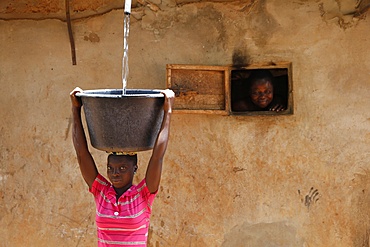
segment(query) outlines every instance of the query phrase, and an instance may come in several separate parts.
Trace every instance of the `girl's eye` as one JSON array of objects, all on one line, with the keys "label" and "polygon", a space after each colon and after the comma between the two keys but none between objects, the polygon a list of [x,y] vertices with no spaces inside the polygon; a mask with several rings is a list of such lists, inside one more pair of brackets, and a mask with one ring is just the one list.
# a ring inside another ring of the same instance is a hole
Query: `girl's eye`
[{"label": "girl's eye", "polygon": [[123,171],[127,169],[126,167],[120,167],[120,170]]}]

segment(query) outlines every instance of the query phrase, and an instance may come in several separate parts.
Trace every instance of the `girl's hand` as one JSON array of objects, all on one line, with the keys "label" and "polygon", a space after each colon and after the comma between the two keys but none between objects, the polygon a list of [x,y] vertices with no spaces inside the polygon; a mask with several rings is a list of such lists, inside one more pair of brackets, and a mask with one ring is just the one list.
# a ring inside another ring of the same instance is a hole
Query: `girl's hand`
[{"label": "girl's hand", "polygon": [[167,90],[162,90],[161,93],[165,96],[164,107],[164,111],[167,112],[172,112],[172,106],[174,102],[175,97],[175,93],[170,89],[165,89]]},{"label": "girl's hand", "polygon": [[73,107],[77,107],[77,108],[82,106],[82,102],[80,98],[75,95],[76,93],[84,91],[81,88],[77,87],[70,93],[70,96],[72,104]]},{"label": "girl's hand", "polygon": [[286,110],[284,106],[281,104],[276,104],[274,105],[268,110],[273,111],[274,111],[278,112]]}]

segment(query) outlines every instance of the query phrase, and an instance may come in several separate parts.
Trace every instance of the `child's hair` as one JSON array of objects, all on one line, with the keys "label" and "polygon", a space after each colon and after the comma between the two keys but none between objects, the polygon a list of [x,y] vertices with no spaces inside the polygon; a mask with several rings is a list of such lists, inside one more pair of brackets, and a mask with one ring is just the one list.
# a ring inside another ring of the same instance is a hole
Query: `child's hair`
[{"label": "child's hair", "polygon": [[273,80],[273,76],[271,72],[269,70],[265,69],[256,69],[258,70],[253,70],[248,78],[250,85],[254,82],[258,80],[265,79],[272,82]]},{"label": "child's hair", "polygon": [[131,162],[133,162],[134,165],[137,165],[137,153],[123,153],[113,152],[108,155],[108,160],[109,158],[109,157],[114,156],[118,156],[123,158]]}]

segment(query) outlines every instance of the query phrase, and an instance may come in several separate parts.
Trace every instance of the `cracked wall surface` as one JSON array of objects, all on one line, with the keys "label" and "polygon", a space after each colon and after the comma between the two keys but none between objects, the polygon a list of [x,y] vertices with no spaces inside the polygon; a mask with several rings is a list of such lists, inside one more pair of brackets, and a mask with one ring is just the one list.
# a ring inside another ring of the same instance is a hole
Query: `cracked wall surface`
[{"label": "cracked wall surface", "polygon": [[[286,61],[292,62],[294,114],[281,116],[229,116],[173,113],[170,141],[165,160],[160,190],[153,207],[148,247],[194,246],[251,247],[292,246],[313,247],[368,247],[370,228],[370,121],[369,110],[370,73],[368,1],[282,1],[142,1],[134,2],[129,42],[129,69],[128,88],[166,88],[166,64],[222,65]],[[95,212],[93,200],[80,174],[71,139],[71,117],[69,93],[76,86],[86,89],[121,88],[122,35],[122,4],[118,1],[71,1],[72,27],[75,42],[77,65],[72,65],[71,50],[65,17],[64,1],[15,1],[5,0],[0,2],[0,83],[0,189],[0,246],[72,246],[85,247],[96,246]],[[139,153],[139,169],[135,182],[144,176],[150,151]],[[106,154],[91,148],[101,173],[105,175]]]},{"label": "cracked wall surface", "polygon": [[[45,19],[50,18],[65,19],[66,5],[67,0],[3,0],[0,4],[0,19]],[[155,12],[162,11],[180,6],[198,3],[215,3],[232,4],[241,10],[248,11],[255,5],[259,6],[263,0],[248,0],[246,1],[234,0],[147,0],[132,0],[132,10],[134,18],[140,18],[145,9]],[[351,17],[362,18],[370,7],[370,0],[324,0],[320,1],[315,1],[320,5],[321,14],[326,20],[330,20],[336,18],[338,22],[344,26],[352,24]],[[101,0],[95,1],[79,0],[69,1],[72,18],[81,18],[96,15],[103,14],[115,9],[122,9],[124,5],[124,1],[118,0]],[[311,1],[303,0],[295,2],[298,4],[303,4]]]}]

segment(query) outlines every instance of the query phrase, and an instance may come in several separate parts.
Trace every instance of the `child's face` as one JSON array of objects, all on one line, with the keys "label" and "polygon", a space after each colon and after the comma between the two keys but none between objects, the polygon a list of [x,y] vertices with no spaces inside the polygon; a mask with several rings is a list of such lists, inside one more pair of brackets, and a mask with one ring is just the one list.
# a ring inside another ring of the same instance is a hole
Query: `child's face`
[{"label": "child's face", "polygon": [[273,87],[271,82],[267,80],[264,79],[253,82],[250,92],[250,97],[253,103],[261,108],[264,108],[268,106],[271,102],[273,98]]},{"label": "child's face", "polygon": [[123,156],[117,155],[119,156],[109,156],[108,160],[107,169],[107,173],[108,177],[112,184],[115,188],[122,188],[126,186],[131,183],[132,183],[135,170],[137,166],[133,164],[134,163]]}]

